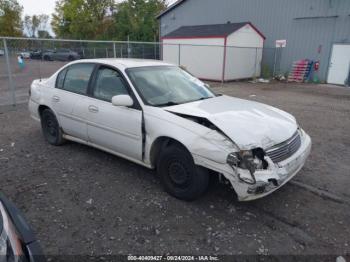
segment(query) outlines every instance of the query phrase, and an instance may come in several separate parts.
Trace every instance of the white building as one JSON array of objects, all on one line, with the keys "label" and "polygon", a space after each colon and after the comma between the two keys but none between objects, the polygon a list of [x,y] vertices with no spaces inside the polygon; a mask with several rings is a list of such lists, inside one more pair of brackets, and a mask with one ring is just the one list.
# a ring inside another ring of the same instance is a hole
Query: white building
[{"label": "white building", "polygon": [[228,81],[256,77],[260,76],[263,47],[265,38],[263,34],[252,24],[248,22],[242,23],[231,23],[211,25],[188,26],[184,26],[162,37],[163,47],[163,60],[169,62],[183,66],[190,72],[197,77],[204,80],[221,81]]}]

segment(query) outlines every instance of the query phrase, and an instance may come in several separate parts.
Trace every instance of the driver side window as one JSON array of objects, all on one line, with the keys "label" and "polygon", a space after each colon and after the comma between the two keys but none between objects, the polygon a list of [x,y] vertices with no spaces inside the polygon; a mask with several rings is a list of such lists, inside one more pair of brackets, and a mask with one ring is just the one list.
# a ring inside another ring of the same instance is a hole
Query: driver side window
[{"label": "driver side window", "polygon": [[98,69],[95,85],[93,92],[93,97],[109,102],[111,102],[113,96],[120,95],[127,95],[129,94],[123,79],[120,74],[116,71],[112,69],[106,67],[102,67]]}]

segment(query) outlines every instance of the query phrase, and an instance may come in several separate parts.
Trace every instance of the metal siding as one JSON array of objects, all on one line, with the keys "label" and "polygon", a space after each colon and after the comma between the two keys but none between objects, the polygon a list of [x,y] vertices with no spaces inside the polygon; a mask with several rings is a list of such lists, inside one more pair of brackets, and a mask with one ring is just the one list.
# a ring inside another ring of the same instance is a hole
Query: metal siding
[{"label": "metal siding", "polygon": [[[233,23],[237,22],[248,21],[252,22],[267,38],[265,42],[265,47],[274,47],[276,39],[288,39],[288,46],[283,51],[282,56],[281,67],[282,71],[289,71],[293,61],[303,58],[318,59],[321,61],[320,75],[320,80],[326,80],[332,44],[338,42],[350,42],[350,0],[344,0],[239,0],[188,0],[160,18],[162,36],[184,25],[196,25],[225,23],[229,21]],[[340,16],[336,18],[303,19],[295,20],[295,18],[325,16],[334,16],[336,15]],[[318,54],[318,47],[322,45],[322,52]]]}]

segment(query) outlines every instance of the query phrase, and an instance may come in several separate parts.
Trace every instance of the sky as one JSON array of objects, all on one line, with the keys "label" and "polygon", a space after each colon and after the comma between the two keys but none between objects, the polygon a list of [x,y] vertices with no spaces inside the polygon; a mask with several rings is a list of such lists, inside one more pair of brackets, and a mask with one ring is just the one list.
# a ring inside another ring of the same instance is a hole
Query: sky
[{"label": "sky", "polygon": [[[54,12],[55,4],[56,0],[18,0],[19,4],[23,6],[23,13],[24,15],[29,14],[27,15],[42,14],[46,14],[50,15]],[[169,3],[173,3],[177,0],[169,0]],[[121,1],[122,0],[117,0],[117,2]]]}]

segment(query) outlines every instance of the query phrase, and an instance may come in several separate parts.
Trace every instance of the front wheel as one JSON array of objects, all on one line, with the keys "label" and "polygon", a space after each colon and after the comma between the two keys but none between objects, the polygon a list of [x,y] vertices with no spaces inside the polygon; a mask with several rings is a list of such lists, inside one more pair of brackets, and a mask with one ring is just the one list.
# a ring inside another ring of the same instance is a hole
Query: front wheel
[{"label": "front wheel", "polygon": [[64,142],[63,133],[56,118],[56,117],[53,112],[49,109],[45,109],[41,114],[41,121],[42,131],[45,138],[48,143],[52,145],[58,146],[63,144]]},{"label": "front wheel", "polygon": [[196,166],[190,153],[184,148],[178,145],[172,145],[163,149],[158,160],[157,171],[166,192],[175,197],[182,200],[191,201],[197,199],[205,192],[208,187],[209,181],[209,172],[204,168]]}]

